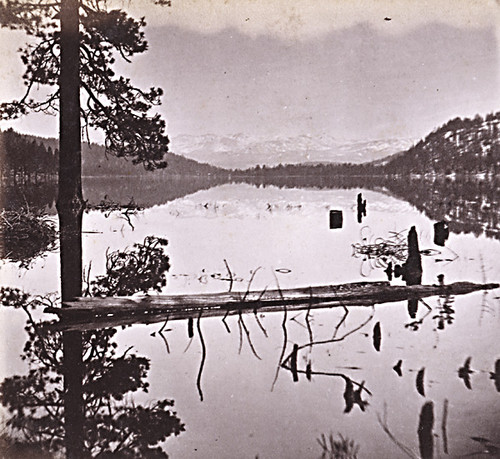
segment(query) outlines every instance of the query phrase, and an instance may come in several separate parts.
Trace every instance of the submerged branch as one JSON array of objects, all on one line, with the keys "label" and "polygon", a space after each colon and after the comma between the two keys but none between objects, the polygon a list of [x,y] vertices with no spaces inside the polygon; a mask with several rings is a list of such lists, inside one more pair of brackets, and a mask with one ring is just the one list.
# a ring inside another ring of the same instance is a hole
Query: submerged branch
[{"label": "submerged branch", "polygon": [[[326,340],[322,340],[309,342],[300,346],[298,346],[297,351],[299,351],[305,348],[310,348],[317,345],[329,344],[337,342],[342,341],[351,335],[358,331],[364,327],[373,319],[375,313],[375,309],[372,305],[372,311],[369,317],[362,323],[358,326],[351,330],[347,332],[342,336],[338,338],[334,338]],[[291,357],[290,353],[283,362],[284,365]]]},{"label": "submerged branch", "polygon": [[242,326],[240,320],[238,320],[239,338],[239,345],[238,354],[241,354],[243,342],[243,333]]},{"label": "submerged branch", "polygon": [[345,321],[349,313],[349,312],[348,308],[344,305],[341,306],[344,308],[344,315],[337,325],[336,326],[334,332],[332,336],[332,339],[335,339],[337,335],[338,331],[340,327]]},{"label": "submerged branch", "polygon": [[163,341],[164,343],[168,354],[170,354],[170,348],[167,340],[164,334],[161,331],[157,333]]},{"label": "submerged branch", "polygon": [[197,378],[197,386],[200,398],[200,401],[203,401],[203,394],[201,386],[201,379],[204,366],[206,357],[206,347],[202,333],[201,328],[201,321],[202,311],[200,311],[197,322],[197,327],[201,345],[202,349],[202,358]]},{"label": "submerged branch", "polygon": [[250,337],[250,333],[245,324],[243,318],[242,314],[240,312],[239,317],[238,322],[241,323],[241,326],[245,332],[249,345],[254,355],[260,360],[262,360],[260,356],[257,353],[254,347]]},{"label": "submerged branch", "polygon": [[231,333],[231,331],[226,321],[226,319],[229,313],[229,309],[225,312],[227,313],[223,316],[222,321],[224,324],[227,332],[230,333]]},{"label": "submerged branch", "polygon": [[254,316],[256,321],[263,333],[266,338],[268,337],[267,331],[266,330],[262,324],[258,316],[258,314],[256,310],[254,312]]},{"label": "submerged branch", "polygon": [[445,399],[443,403],[443,410],[441,428],[443,440],[443,449],[445,454],[448,454],[448,442],[447,429],[448,407],[448,403],[449,405],[448,399]]},{"label": "submerged branch", "polygon": [[349,382],[358,387],[361,391],[365,391],[368,395],[373,396],[372,392],[364,386],[364,381],[360,383],[354,380],[348,376],[343,373],[331,372],[316,371],[310,370],[301,370],[285,363],[283,363],[281,367],[293,373],[301,374],[305,374],[310,376],[315,375],[319,376],[338,377],[343,379],[344,381]]},{"label": "submerged branch", "polygon": [[415,455],[412,450],[403,444],[393,435],[388,426],[386,418],[386,405],[384,408],[384,418],[383,420],[378,412],[377,414],[377,418],[380,425],[384,431],[395,445],[405,454],[412,459],[419,459],[419,456]]},{"label": "submerged branch", "polygon": [[[283,344],[276,371],[274,379],[272,384],[271,391],[273,390],[278,378],[280,369],[281,368],[286,349],[288,339],[287,332],[286,324],[287,320],[287,308],[285,303],[283,310],[284,312],[282,324],[283,334]],[[279,293],[281,298],[283,299],[283,295],[280,287],[278,279],[275,273],[273,272]]]},{"label": "submerged branch", "polygon": [[233,285],[234,281],[233,276],[227,261],[226,259],[222,260],[224,261],[229,278],[230,283],[229,287],[228,292],[231,292],[232,290]]},{"label": "submerged branch", "polygon": [[243,297],[242,301],[244,302],[250,292],[250,288],[256,274],[261,268],[260,265],[257,269],[253,270],[249,281],[248,284],[247,289]]}]

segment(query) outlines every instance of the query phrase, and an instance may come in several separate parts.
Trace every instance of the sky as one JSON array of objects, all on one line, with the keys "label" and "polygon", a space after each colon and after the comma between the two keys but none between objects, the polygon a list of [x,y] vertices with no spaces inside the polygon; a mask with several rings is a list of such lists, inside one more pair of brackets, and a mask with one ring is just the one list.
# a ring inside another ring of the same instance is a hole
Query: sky
[{"label": "sky", "polygon": [[[500,58],[498,42],[500,37],[500,3],[494,0],[370,1],[341,0],[172,0],[172,7],[159,7],[146,0],[116,1],[113,5],[126,8],[133,16],[146,16],[149,50],[129,64],[116,67],[131,77],[140,87],[161,86],[165,92],[160,112],[167,121],[169,135],[189,134],[194,135],[212,134],[229,135],[242,133],[271,139],[284,136],[325,134],[341,139],[421,138],[434,128],[457,116],[472,116],[498,110],[500,98]],[[22,65],[16,51],[26,38],[21,33],[2,30],[0,34],[0,55],[1,61],[0,102],[22,95]],[[0,129],[12,126],[20,131],[46,136],[57,136],[57,119],[36,115],[13,122],[1,122]]]}]

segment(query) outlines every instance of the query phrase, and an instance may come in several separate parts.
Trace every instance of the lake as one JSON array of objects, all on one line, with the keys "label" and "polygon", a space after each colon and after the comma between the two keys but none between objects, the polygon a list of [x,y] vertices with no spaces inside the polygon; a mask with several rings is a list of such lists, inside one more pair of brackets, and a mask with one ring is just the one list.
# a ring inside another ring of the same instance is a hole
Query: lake
[{"label": "lake", "polygon": [[[494,366],[500,357],[500,289],[454,297],[432,297],[408,306],[407,301],[368,306],[290,311],[283,307],[274,312],[203,318],[190,324],[185,320],[116,328],[117,355],[133,353],[149,360],[147,375],[148,390],[126,393],[128,404],[150,406],[157,400],[174,400],[173,409],[185,430],[160,444],[171,458],[296,458],[351,457],[375,458],[476,456],[500,452],[500,376]],[[442,273],[445,283],[464,280],[481,283],[498,281],[500,269],[499,223],[491,218],[491,207],[482,202],[489,221],[480,223],[471,212],[469,224],[475,230],[455,232],[452,222],[450,235],[444,246],[434,244],[434,222],[422,206],[386,188],[285,188],[232,182],[166,197],[157,192],[157,203],[134,196],[145,208],[130,217],[130,223],[119,213],[86,212],[83,221],[83,262],[91,277],[105,274],[107,251],[121,250],[154,235],[168,239],[166,250],[171,264],[163,294],[227,292],[232,278],[234,291],[280,289],[352,282],[388,280],[387,260],[371,258],[361,252],[364,246],[405,241],[410,227],[416,228],[422,255],[423,284],[434,284]],[[55,250],[33,260],[28,270],[4,259],[1,265],[1,285],[20,288],[34,296],[59,291],[59,257]],[[21,309],[2,308],[0,326],[3,352],[0,380],[28,373],[28,361],[20,359],[28,334],[23,330],[28,316]],[[289,369],[279,366],[297,344],[297,382]],[[358,223],[356,202],[359,192],[367,202],[367,215]],[[342,210],[342,228],[330,229],[329,211]],[[86,183],[89,190],[102,189],[89,179]],[[399,277],[391,280],[392,285],[404,285]],[[2,407],[3,423],[11,415]],[[43,314],[37,309],[32,315],[39,320]],[[352,451],[342,457],[341,450]]]}]

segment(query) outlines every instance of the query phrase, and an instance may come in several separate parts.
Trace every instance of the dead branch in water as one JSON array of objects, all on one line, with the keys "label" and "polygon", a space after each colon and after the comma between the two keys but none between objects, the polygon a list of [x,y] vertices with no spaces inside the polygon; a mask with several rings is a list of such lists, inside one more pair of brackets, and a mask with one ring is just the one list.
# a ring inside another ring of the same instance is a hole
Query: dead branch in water
[{"label": "dead branch in water", "polygon": [[413,453],[413,451],[405,445],[398,440],[390,430],[387,421],[387,407],[388,406],[384,405],[384,415],[383,420],[378,412],[377,414],[377,419],[379,423],[383,430],[394,444],[403,452],[412,459],[419,459],[419,456]]},{"label": "dead branch in water", "polygon": [[[274,379],[272,385],[271,390],[272,392],[277,381],[279,373],[281,367],[281,363],[286,351],[287,339],[288,341],[287,334],[287,330],[286,326],[287,318],[287,308],[286,303],[283,307],[284,314],[282,323],[283,335],[283,345],[281,353],[279,358],[277,367]],[[275,273],[273,272],[274,276],[281,299],[283,299],[283,294],[280,287],[278,279]]]},{"label": "dead branch in water", "polygon": [[201,386],[201,379],[204,366],[206,358],[206,347],[202,333],[201,328],[201,321],[202,311],[200,311],[197,322],[197,328],[200,339],[202,350],[202,359],[200,363],[200,366],[197,378],[197,386],[200,398],[200,401],[203,401],[203,394]]},{"label": "dead branch in water", "polygon": [[[342,341],[349,336],[358,331],[364,327],[373,319],[375,312],[374,306],[372,307],[372,311],[369,317],[362,323],[360,325],[349,331],[342,336],[338,338],[333,338],[326,340],[315,341],[309,342],[298,347],[299,352],[302,349],[319,345],[335,343],[336,342]],[[284,363],[289,359],[290,355],[285,359]]]},{"label": "dead branch in water", "polygon": [[228,292],[231,292],[232,290],[233,284],[234,282],[233,275],[229,267],[228,263],[226,259],[223,259],[224,262],[228,273],[230,285],[229,286]]},{"label": "dead branch in water", "polygon": [[135,203],[133,198],[126,204],[121,204],[109,199],[106,194],[103,199],[99,203],[94,205],[87,203],[86,206],[86,212],[93,210],[101,212],[104,214],[105,218],[107,218],[113,213],[119,213],[122,218],[126,220],[128,224],[133,231],[135,229],[133,225],[130,217],[139,214],[137,213],[144,209]]},{"label": "dead branch in water", "polygon": [[332,336],[332,339],[335,339],[337,335],[338,331],[340,327],[345,321],[346,320],[349,313],[349,312],[348,308],[344,305],[341,306],[344,308],[344,314],[341,320],[339,321],[334,330],[334,332]]},{"label": "dead branch in water", "polygon": [[[245,331],[246,337],[253,354],[260,360],[262,360],[260,356],[257,353],[252,342],[250,335],[250,333],[244,322],[243,317],[243,316],[240,311],[238,322],[240,325],[241,323],[241,328]],[[241,347],[240,350],[241,352]]]}]

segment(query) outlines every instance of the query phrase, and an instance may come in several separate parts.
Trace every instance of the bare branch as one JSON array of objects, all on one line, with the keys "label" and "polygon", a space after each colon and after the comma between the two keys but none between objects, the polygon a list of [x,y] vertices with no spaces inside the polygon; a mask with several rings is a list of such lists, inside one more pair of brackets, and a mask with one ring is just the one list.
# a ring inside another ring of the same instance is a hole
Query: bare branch
[{"label": "bare branch", "polygon": [[200,363],[200,366],[197,378],[197,386],[200,398],[200,401],[203,401],[203,394],[201,386],[201,379],[204,366],[206,357],[206,346],[203,337],[201,329],[201,321],[202,311],[201,309],[197,321],[197,327],[201,345],[202,349],[202,359]]}]

